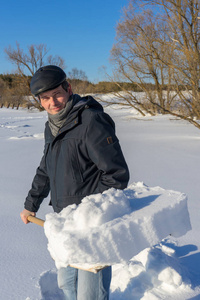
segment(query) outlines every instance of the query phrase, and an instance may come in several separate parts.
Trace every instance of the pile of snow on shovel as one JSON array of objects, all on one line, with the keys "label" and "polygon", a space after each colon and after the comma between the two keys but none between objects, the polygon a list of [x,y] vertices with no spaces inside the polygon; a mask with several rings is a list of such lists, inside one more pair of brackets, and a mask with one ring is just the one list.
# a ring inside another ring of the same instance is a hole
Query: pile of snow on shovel
[{"label": "pile of snow on shovel", "polygon": [[163,189],[159,187],[149,187],[139,182],[131,184],[126,190],[117,190],[112,188],[101,194],[92,195],[85,197],[79,205],[71,205],[64,209],[59,213],[53,213],[47,214],[44,227],[45,233],[48,240],[48,249],[55,262],[57,268],[65,267],[70,264],[72,265],[76,264],[103,265],[125,264],[142,251],[157,244],[163,239],[170,235],[177,237],[184,235],[191,228],[187,204],[187,198],[185,194],[179,192]]}]

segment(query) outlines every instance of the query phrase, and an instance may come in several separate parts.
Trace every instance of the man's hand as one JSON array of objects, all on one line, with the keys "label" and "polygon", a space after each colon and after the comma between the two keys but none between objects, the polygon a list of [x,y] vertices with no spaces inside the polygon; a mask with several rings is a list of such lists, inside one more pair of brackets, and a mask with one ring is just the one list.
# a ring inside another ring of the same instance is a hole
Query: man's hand
[{"label": "man's hand", "polygon": [[35,216],[36,215],[35,212],[31,212],[25,209],[20,213],[20,215],[22,220],[25,224],[29,223],[28,218],[27,220],[28,216],[32,215],[30,216]]}]

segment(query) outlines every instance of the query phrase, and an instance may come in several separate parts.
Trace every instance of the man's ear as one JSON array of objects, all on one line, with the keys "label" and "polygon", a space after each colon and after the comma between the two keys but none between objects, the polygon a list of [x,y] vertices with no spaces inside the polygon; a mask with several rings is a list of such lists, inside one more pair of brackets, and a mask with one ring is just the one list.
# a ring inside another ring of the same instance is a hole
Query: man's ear
[{"label": "man's ear", "polygon": [[68,83],[68,88],[67,89],[70,96],[73,94],[71,85],[72,84]]}]

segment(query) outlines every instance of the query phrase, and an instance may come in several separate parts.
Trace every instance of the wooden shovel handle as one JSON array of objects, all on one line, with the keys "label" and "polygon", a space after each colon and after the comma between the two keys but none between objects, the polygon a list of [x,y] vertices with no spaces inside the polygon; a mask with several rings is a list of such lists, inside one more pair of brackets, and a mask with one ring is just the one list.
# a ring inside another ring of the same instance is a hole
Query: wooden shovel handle
[{"label": "wooden shovel handle", "polygon": [[29,217],[27,218],[29,222],[30,222],[34,223],[43,227],[44,225],[44,220],[38,218],[30,215],[31,216],[27,216]]}]

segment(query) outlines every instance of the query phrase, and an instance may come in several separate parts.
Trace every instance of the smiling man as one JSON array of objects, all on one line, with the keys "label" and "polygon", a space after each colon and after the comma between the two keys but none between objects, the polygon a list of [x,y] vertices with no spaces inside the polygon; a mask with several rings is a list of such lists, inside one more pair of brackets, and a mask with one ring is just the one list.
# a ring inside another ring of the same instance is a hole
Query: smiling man
[{"label": "smiling man", "polygon": [[[70,85],[66,80],[66,75],[64,71],[58,67],[50,65],[40,68],[34,75],[30,83],[31,92],[37,97],[48,114],[48,119],[45,130],[45,142],[44,153],[25,202],[24,209],[21,213],[21,217],[24,223],[27,224],[29,215],[35,216],[44,198],[46,198],[50,191],[51,203],[55,212],[59,213],[62,209],[72,204],[80,204],[82,199],[86,196],[93,194],[100,193],[110,188],[122,189],[126,188],[129,178],[129,171],[115,133],[115,126],[113,120],[103,111],[103,107],[95,100],[91,96],[81,97],[73,93]],[[111,278],[111,267],[108,267],[95,274],[69,267],[58,269],[58,285],[63,291],[66,299],[71,300],[105,300],[109,299],[109,290]]]},{"label": "smiling man", "polygon": [[[67,101],[68,103],[69,96],[72,94],[68,90],[66,91],[63,89],[61,85],[60,86],[54,89],[40,94],[40,98],[41,104],[48,113],[53,115],[58,113],[61,110],[65,108]],[[69,87],[68,89],[70,90]]]}]

